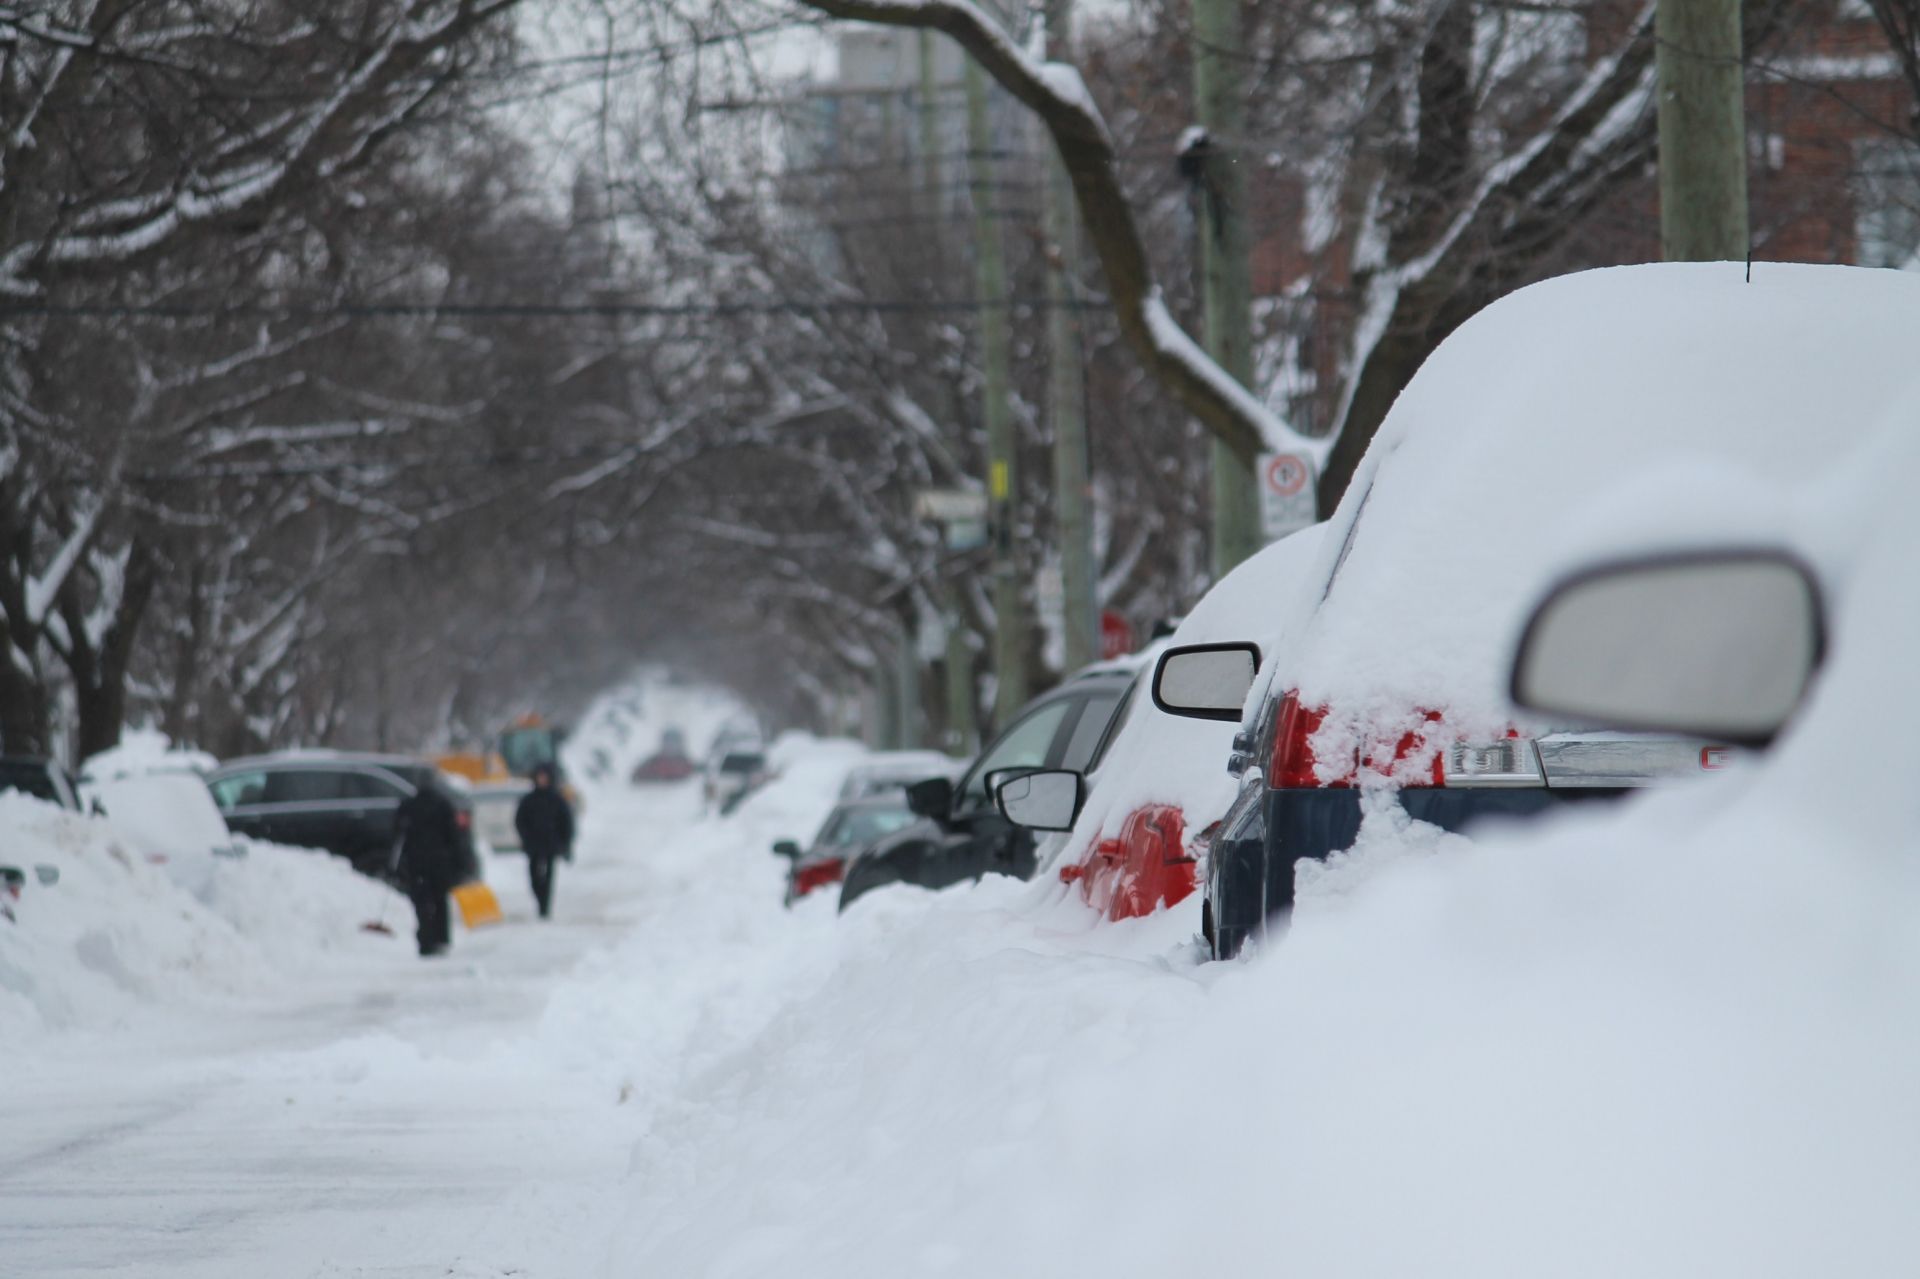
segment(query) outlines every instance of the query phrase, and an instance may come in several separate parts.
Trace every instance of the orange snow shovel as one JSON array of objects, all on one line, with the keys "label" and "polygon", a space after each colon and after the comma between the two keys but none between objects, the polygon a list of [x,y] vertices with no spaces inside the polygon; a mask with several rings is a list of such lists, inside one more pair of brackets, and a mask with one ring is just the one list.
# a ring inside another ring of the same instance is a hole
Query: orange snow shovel
[{"label": "orange snow shovel", "polygon": [[475,880],[456,887],[452,890],[452,896],[460,914],[463,925],[469,930],[502,921],[504,917],[495,894],[483,881]]}]

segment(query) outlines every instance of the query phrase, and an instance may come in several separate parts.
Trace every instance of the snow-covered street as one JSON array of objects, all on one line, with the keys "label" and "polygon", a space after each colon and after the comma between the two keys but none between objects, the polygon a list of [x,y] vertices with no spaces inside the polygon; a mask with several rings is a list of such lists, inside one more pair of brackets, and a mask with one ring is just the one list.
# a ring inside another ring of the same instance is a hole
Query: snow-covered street
[{"label": "snow-covered street", "polygon": [[[1676,875],[1649,831],[1697,828],[1718,801],[1700,789],[1530,839],[1490,837],[1473,847],[1383,812],[1309,890],[1285,950],[1244,963],[1202,963],[1190,908],[1112,924],[1055,885],[998,878],[940,894],[895,886],[838,916],[830,893],[781,909],[782,862],[766,850],[818,822],[859,746],[790,735],[774,747],[780,776],[729,818],[703,815],[697,782],[593,788],[578,863],[562,868],[555,919],[542,925],[511,856],[491,863],[508,919],[423,962],[406,939],[358,931],[363,902],[405,903],[321,862],[283,881],[316,899],[280,927],[332,917],[340,944],[258,982],[216,982],[201,953],[156,950],[166,932],[83,932],[70,958],[129,997],[117,1002],[18,952],[0,1098],[0,1253],[7,1276],[714,1276],[1176,1274],[1198,1249],[1240,1270],[1291,1255],[1311,1274],[1618,1274],[1649,1247],[1666,1250],[1648,1273],[1796,1275],[1846,1240],[1844,1273],[1873,1273],[1913,1242],[1907,1204],[1920,1182],[1907,991],[1920,984],[1920,955],[1893,904],[1915,894],[1906,868],[1862,861],[1849,877],[1816,870],[1827,853],[1794,835],[1794,811]],[[599,738],[621,779],[655,724]],[[75,862],[65,880],[22,906],[89,883]],[[1726,856],[1760,873],[1733,893]],[[1803,947],[1777,933],[1790,901]]]},{"label": "snow-covered street", "polygon": [[[1029,971],[1025,999],[1076,1003],[1097,1023],[1097,971],[1138,965],[1086,951],[1075,964],[1043,960],[1064,945],[1020,920],[1033,952],[999,957],[1009,919],[990,900],[1029,894],[1012,880],[987,884],[962,914],[986,927],[945,929],[921,963],[978,970],[975,987],[954,991],[954,1051],[925,1062],[923,1089],[865,1076],[868,1066],[819,1059],[872,1017],[876,1065],[917,1059],[915,998],[927,989],[923,966],[835,974],[848,955],[900,949],[937,899],[901,889],[838,921],[830,892],[781,909],[783,866],[767,845],[816,825],[857,746],[799,738],[783,743],[783,776],[732,819],[703,815],[697,783],[595,789],[577,864],[562,868],[555,919],[539,922],[517,858],[496,855],[490,875],[508,917],[504,925],[461,934],[451,955],[427,962],[413,956],[404,901],[389,899],[391,938],[358,931],[351,915],[338,920],[342,943],[321,968],[273,982],[267,990],[151,1009],[138,1000],[102,1023],[14,1041],[0,1103],[0,1247],[9,1275],[538,1275],[765,1272],[784,1251],[804,1246],[786,1213],[767,1214],[767,1234],[737,1233],[756,1196],[779,1195],[787,1177],[733,1174],[798,1139],[822,1116],[837,1123],[871,1094],[877,1108],[853,1143],[804,1172],[825,1182],[856,1175],[847,1152],[898,1153],[890,1109],[914,1100],[964,1102],[984,1071],[1004,1069],[1015,1092],[1070,1063],[993,1039],[1001,1014],[1007,963]],[[943,1211],[955,1170],[931,1161],[919,1188],[896,1182],[887,1194],[921,1198],[919,1211],[889,1212],[904,1242]],[[810,1038],[785,1020],[802,1000],[818,1014],[854,1019]],[[1154,1009],[1129,983],[1111,991],[1139,1019]],[[994,1156],[984,1146],[963,1179],[990,1176]],[[1110,946],[1074,913],[1068,930]],[[1189,983],[1159,977],[1167,997],[1182,999]],[[705,1233],[717,1211],[734,1237]],[[886,1015],[892,999],[905,999],[903,1022]],[[830,975],[848,988],[823,999]],[[631,748],[611,772],[624,778]]]},{"label": "snow-covered street", "polygon": [[[513,857],[491,862],[508,919],[423,962],[405,938],[359,931],[364,906],[406,907],[338,866],[297,860],[264,881],[313,898],[273,926],[287,934],[330,920],[337,946],[294,948],[237,932],[273,970],[250,982],[214,966],[213,923],[167,951],[168,928],[116,923],[79,854],[58,887],[27,893],[23,910],[81,893],[94,922],[65,953],[72,981],[42,953],[12,951],[0,1111],[0,1253],[7,1276],[757,1276],[1175,1274],[1200,1252],[1239,1272],[1291,1258],[1312,1275],[1616,1273],[1734,1274],[1881,1273],[1915,1241],[1908,1206],[1920,1183],[1909,991],[1920,987],[1920,953],[1897,905],[1917,892],[1907,867],[1864,858],[1840,875],[1790,803],[1673,865],[1656,831],[1711,830],[1720,799],[1707,787],[1473,846],[1380,810],[1355,848],[1310,884],[1285,947],[1242,963],[1202,963],[1191,905],[1113,924],[1056,884],[997,878],[942,893],[893,886],[838,916],[830,892],[781,908],[782,863],[767,848],[818,823],[859,746],[792,735],[773,747],[780,776],[728,818],[703,814],[697,782],[630,786],[621,781],[659,724],[610,726],[604,712],[575,748],[607,751],[576,864],[562,868],[555,919],[541,924]],[[198,909],[138,862],[122,869],[180,924]],[[267,871],[275,850],[257,848],[231,886]]]}]

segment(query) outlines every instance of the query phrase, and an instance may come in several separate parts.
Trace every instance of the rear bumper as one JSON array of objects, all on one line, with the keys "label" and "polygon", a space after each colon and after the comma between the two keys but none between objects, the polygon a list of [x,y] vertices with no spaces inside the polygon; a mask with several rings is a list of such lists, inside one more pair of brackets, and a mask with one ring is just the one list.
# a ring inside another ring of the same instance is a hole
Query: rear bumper
[{"label": "rear bumper", "polygon": [[[1261,821],[1230,832],[1213,846],[1209,880],[1215,928],[1225,943],[1220,952],[1229,955],[1247,935],[1259,929],[1268,918],[1291,911],[1295,890],[1294,864],[1304,858],[1322,859],[1353,846],[1361,825],[1361,792],[1355,789],[1269,789],[1260,804]],[[1486,817],[1524,817],[1569,804],[1607,799],[1625,793],[1617,788],[1549,789],[1542,787],[1508,788],[1421,788],[1398,791],[1398,800],[1411,817],[1451,831],[1465,831]]]}]

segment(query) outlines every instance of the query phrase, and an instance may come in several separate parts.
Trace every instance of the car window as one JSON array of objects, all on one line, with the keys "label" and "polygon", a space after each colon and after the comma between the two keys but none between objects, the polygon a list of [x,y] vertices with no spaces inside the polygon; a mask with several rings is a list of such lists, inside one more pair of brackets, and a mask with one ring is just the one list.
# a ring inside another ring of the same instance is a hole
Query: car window
[{"label": "car window", "polygon": [[234,774],[211,781],[209,787],[217,807],[224,811],[237,807],[265,802],[267,787],[267,774],[263,771],[253,771]]},{"label": "car window", "polygon": [[1148,698],[1147,687],[1150,681],[1145,675],[1132,681],[1123,697],[1121,705],[1110,718],[1096,748],[1084,771],[1091,772],[1097,769],[1135,711],[1137,705]]},{"label": "car window", "polygon": [[351,774],[329,769],[286,769],[269,773],[267,780],[267,803],[297,803],[330,801],[350,798],[346,780]]},{"label": "car window", "polygon": [[46,766],[38,764],[5,762],[0,764],[0,791],[18,791],[49,802],[61,803],[60,797]]},{"label": "car window", "polygon": [[1082,771],[1088,769],[1114,718],[1114,711],[1121,698],[1121,689],[1100,689],[1092,692],[1086,699],[1068,742],[1058,762],[1058,767]]},{"label": "car window", "polygon": [[359,799],[398,800],[404,797],[404,793],[397,781],[369,772],[349,772],[341,775],[344,797]]},{"label": "car window", "polygon": [[865,845],[905,827],[915,821],[915,815],[905,809],[863,807],[843,809],[835,813],[816,841],[822,847],[844,847]]},{"label": "car window", "polygon": [[[384,764],[380,766],[386,771],[400,778],[410,786],[416,789],[432,784],[436,780],[437,770],[426,764],[411,765],[405,764]],[[376,774],[374,780],[380,780]]]},{"label": "car window", "polygon": [[1042,767],[1048,762],[1052,745],[1069,716],[1079,708],[1081,698],[1064,697],[1039,706],[1013,724],[976,762],[959,789],[959,809],[963,811],[985,807],[988,802],[985,787],[986,774],[998,769]]},{"label": "car window", "polygon": [[720,771],[724,773],[751,773],[761,771],[764,767],[764,756],[758,754],[736,753],[725,756],[720,766]]}]

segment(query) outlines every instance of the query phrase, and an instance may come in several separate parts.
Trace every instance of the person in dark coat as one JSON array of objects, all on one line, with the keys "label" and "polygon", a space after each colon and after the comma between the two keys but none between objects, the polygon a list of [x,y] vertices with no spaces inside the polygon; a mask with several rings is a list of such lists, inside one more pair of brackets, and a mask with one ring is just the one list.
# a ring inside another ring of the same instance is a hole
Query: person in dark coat
[{"label": "person in dark coat", "polygon": [[448,895],[462,876],[463,844],[454,802],[433,785],[425,785],[401,804],[396,818],[399,843],[398,874],[415,908],[420,955],[429,956],[444,952],[450,944],[450,909]]},{"label": "person in dark coat", "polygon": [[553,768],[541,764],[532,773],[533,786],[516,808],[515,825],[528,861],[532,889],[542,918],[550,917],[554,861],[559,858],[571,860],[574,827],[571,807],[556,786]]}]

